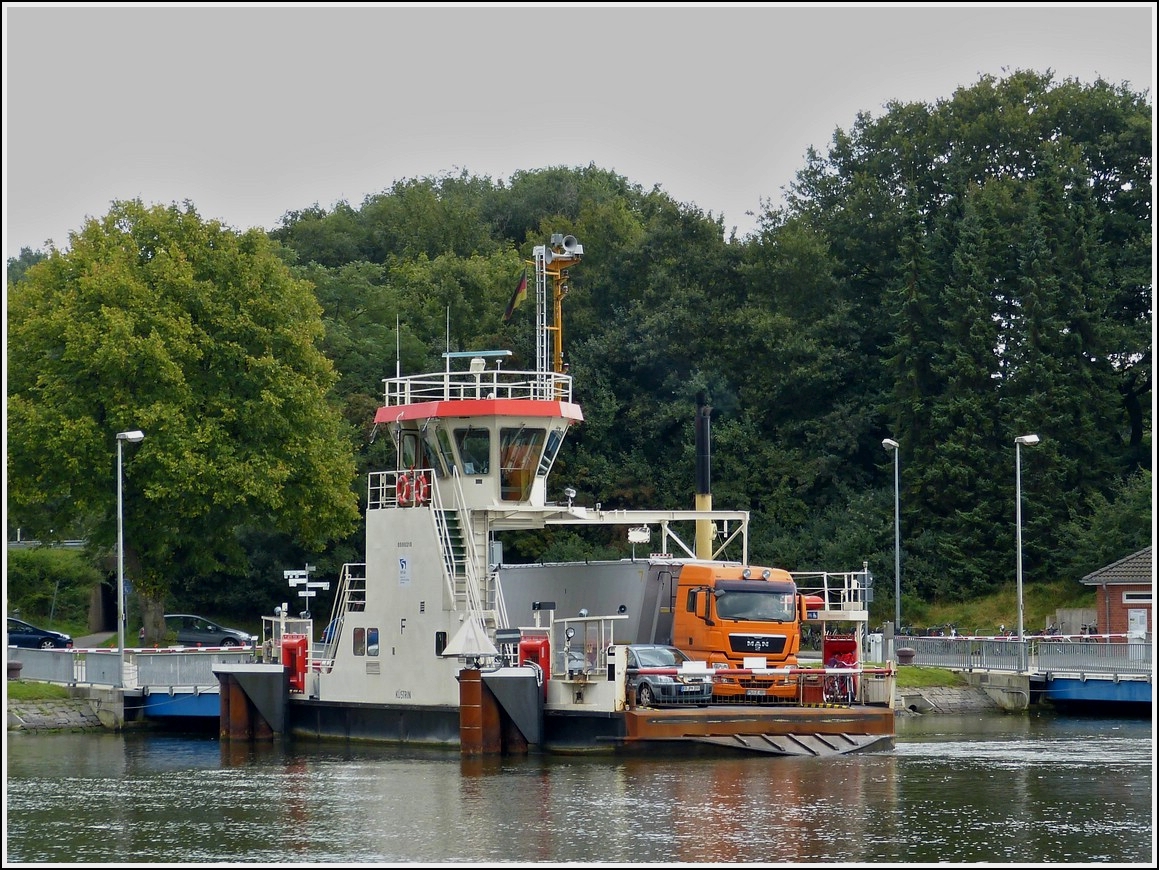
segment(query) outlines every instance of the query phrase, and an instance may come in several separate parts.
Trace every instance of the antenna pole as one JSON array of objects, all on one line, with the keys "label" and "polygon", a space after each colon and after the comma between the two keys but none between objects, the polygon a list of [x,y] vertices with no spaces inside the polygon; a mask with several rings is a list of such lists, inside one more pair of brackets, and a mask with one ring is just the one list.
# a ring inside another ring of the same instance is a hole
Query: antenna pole
[{"label": "antenna pole", "polygon": [[568,279],[568,267],[579,262],[583,255],[583,249],[574,236],[557,233],[551,236],[550,244],[537,246],[533,250],[536,292],[536,372],[542,375],[550,372],[563,373],[562,346],[562,299],[569,292]]}]

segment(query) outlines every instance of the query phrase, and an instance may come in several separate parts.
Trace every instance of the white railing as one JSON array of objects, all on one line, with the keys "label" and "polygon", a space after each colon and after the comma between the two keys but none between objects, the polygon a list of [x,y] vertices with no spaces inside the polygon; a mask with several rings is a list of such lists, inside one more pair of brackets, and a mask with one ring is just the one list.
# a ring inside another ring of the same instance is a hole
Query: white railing
[{"label": "white railing", "polygon": [[1037,637],[1026,638],[1021,641],[1014,637],[959,636],[948,637],[895,636],[895,647],[914,649],[913,664],[961,670],[985,670],[1046,673],[1077,673],[1132,676],[1153,674],[1152,644],[1149,639],[1133,640],[1125,635],[1089,635]]},{"label": "white railing", "polygon": [[22,664],[20,679],[76,686],[105,686],[130,689],[143,688],[196,688],[217,690],[218,679],[213,672],[214,664],[254,662],[257,655],[252,648],[174,648],[126,649],[122,666],[122,658],[116,649],[102,650],[50,650],[9,648],[9,660],[18,659]]},{"label": "white railing", "polygon": [[866,581],[867,573],[865,569],[860,571],[840,572],[790,572],[799,594],[821,600],[813,603],[817,607],[809,606],[810,611],[816,610],[820,616],[830,615],[835,616],[852,611],[864,611],[868,606],[866,599]]},{"label": "white railing", "polygon": [[519,399],[572,401],[572,379],[570,375],[558,373],[494,369],[485,369],[478,371],[449,371],[384,379],[386,407],[437,401],[455,401],[485,399]]}]

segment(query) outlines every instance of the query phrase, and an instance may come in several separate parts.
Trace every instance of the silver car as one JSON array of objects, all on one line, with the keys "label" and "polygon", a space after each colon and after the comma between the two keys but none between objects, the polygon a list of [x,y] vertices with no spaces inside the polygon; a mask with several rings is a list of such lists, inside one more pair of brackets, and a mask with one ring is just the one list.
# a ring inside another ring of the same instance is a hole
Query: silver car
[{"label": "silver car", "polygon": [[255,638],[247,632],[238,629],[225,627],[203,617],[190,614],[165,614],[166,635],[175,635],[178,644],[189,646],[224,647],[254,645]]},{"label": "silver car", "polygon": [[684,664],[692,661],[686,654],[673,646],[657,644],[632,644],[627,647],[626,687],[628,696],[635,699],[639,706],[707,705],[712,699],[713,678],[711,669],[688,669]]}]

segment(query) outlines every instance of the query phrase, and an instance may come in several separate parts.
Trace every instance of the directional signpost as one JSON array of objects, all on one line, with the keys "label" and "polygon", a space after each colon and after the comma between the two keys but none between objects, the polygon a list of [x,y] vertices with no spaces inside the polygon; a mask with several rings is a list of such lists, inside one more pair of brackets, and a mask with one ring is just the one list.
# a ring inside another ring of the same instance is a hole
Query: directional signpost
[{"label": "directional signpost", "polygon": [[[292,588],[302,587],[298,592],[299,597],[309,599],[317,596],[317,590],[329,590],[330,586],[329,581],[309,581],[309,573],[315,570],[315,566],[307,564],[304,570],[284,570],[284,577]],[[307,609],[301,618],[309,618],[309,603],[307,600]]]}]

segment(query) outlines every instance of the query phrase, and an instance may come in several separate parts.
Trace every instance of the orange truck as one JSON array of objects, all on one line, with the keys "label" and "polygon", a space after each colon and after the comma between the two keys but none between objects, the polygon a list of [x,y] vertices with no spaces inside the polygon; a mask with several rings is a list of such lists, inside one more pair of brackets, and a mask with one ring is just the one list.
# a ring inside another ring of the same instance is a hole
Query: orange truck
[{"label": "orange truck", "polygon": [[[819,702],[821,674],[802,674],[798,664],[804,621],[824,631],[821,669],[837,658],[841,668],[856,662],[861,628],[867,621],[864,590],[869,570],[842,574],[791,572],[781,569],[710,560],[687,560],[655,555],[647,559],[571,564],[502,565],[503,593],[509,614],[532,614],[550,600],[553,612],[570,613],[617,614],[616,642],[673,644],[695,661],[705,661],[715,669],[714,698],[720,702],[781,703],[813,700],[809,691],[814,688]],[[840,627],[848,633],[838,636],[832,632]]]},{"label": "orange truck", "polygon": [[[741,674],[718,673],[714,687],[714,698],[726,701],[792,700],[798,697],[798,675],[786,671],[797,667],[801,640],[801,623],[806,619],[810,600],[799,593],[792,575],[785,570],[761,567],[692,563],[684,565],[679,572],[673,610],[672,643],[696,660],[704,660],[720,671],[746,670],[758,672]],[[783,673],[759,673],[781,669]]]}]

